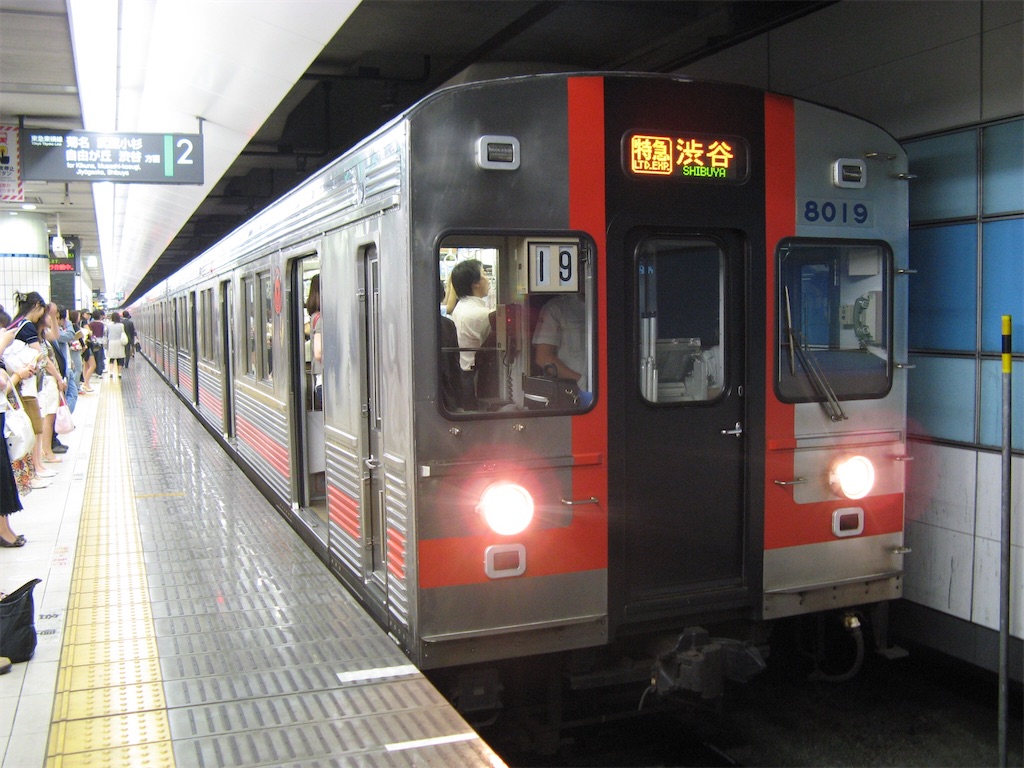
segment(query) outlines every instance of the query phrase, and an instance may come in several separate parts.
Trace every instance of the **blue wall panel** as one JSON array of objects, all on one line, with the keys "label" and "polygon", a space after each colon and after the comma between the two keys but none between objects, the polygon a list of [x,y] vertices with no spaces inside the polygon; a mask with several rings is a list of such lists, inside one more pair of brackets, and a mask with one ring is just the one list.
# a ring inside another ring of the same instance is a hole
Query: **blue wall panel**
[{"label": "blue wall panel", "polygon": [[951,350],[974,350],[976,346],[977,280],[975,255],[977,251],[977,229],[974,223],[950,226],[915,229],[910,232],[910,266],[918,272],[910,277],[909,292],[909,345],[914,349]]}]

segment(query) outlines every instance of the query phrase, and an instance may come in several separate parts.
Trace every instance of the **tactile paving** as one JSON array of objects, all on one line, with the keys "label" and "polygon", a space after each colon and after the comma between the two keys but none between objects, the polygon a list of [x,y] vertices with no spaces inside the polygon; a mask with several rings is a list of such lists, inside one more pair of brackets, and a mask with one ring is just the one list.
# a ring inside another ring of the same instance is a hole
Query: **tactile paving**
[{"label": "tactile paving", "polygon": [[47,753],[49,766],[132,766],[397,768],[401,766],[502,766],[500,761],[352,598],[148,366],[133,366],[130,391],[117,382],[104,383],[77,547]]}]

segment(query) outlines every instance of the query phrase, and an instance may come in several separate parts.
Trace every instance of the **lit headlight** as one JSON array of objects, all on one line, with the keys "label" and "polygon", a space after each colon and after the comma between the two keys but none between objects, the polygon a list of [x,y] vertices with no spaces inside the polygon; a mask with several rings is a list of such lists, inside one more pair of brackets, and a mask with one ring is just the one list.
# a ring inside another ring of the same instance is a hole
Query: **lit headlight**
[{"label": "lit headlight", "polygon": [[534,509],[533,499],[527,490],[521,486],[510,482],[502,482],[489,485],[481,496],[477,509],[494,532],[503,535],[515,535],[525,530],[532,520]]},{"label": "lit headlight", "polygon": [[875,477],[873,465],[866,457],[859,455],[841,457],[834,461],[830,469],[829,480],[833,492],[851,499],[860,499],[867,495],[873,488]]}]

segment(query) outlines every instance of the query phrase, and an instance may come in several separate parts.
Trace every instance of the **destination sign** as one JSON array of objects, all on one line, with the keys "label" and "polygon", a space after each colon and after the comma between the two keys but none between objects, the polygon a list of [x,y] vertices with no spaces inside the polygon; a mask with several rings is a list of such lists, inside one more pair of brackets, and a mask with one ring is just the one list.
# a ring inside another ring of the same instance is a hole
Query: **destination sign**
[{"label": "destination sign", "polygon": [[100,133],[74,131],[24,130],[21,137],[21,152],[24,178],[30,180],[55,181],[108,181],[122,183],[170,184],[202,184],[204,179],[202,134]]},{"label": "destination sign", "polygon": [[749,175],[749,147],[745,139],[735,136],[680,132],[627,133],[622,142],[623,165],[628,175],[640,177],[666,177],[680,180],[704,183],[713,182],[744,183]]}]

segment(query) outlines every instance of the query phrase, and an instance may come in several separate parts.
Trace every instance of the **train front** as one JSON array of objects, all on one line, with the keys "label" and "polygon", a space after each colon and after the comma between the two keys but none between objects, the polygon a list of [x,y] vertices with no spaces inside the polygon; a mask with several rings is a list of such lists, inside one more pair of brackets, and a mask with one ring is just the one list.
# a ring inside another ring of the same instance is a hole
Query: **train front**
[{"label": "train front", "polygon": [[[875,126],[835,111],[743,87],[640,76],[543,76],[458,88],[430,97],[410,115],[408,132],[415,388],[415,556],[404,561],[416,582],[411,621],[413,658],[427,669],[619,644],[623,657],[666,653],[652,638],[693,639],[696,627],[778,618],[898,598],[902,575],[905,436],[905,332],[907,221],[906,158],[894,140]],[[594,665],[574,678],[581,685],[610,677]]]}]

